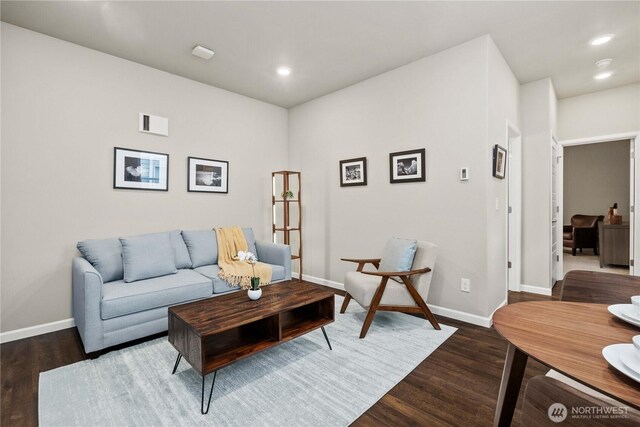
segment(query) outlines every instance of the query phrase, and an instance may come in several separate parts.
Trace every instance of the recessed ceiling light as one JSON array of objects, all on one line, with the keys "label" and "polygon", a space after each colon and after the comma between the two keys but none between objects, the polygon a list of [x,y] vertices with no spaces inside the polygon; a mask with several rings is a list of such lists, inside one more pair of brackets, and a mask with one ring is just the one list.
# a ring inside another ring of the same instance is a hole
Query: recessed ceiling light
[{"label": "recessed ceiling light", "polygon": [[599,80],[601,80],[609,78],[614,73],[610,71],[605,71],[607,72],[602,72],[594,75],[594,79]]},{"label": "recessed ceiling light", "polygon": [[595,65],[600,69],[604,69],[608,67],[611,64],[612,60],[611,58],[606,58],[608,59],[603,59],[596,62]]},{"label": "recessed ceiling light", "polygon": [[604,44],[610,41],[614,36],[614,34],[605,34],[596,37],[591,40],[590,43],[591,45],[596,46]]},{"label": "recessed ceiling light", "polygon": [[193,55],[203,59],[207,60],[212,58],[215,52],[211,50],[202,46],[198,45],[192,51]]},{"label": "recessed ceiling light", "polygon": [[281,66],[277,68],[277,73],[282,76],[287,76],[291,73],[291,69],[289,67],[285,66]]}]

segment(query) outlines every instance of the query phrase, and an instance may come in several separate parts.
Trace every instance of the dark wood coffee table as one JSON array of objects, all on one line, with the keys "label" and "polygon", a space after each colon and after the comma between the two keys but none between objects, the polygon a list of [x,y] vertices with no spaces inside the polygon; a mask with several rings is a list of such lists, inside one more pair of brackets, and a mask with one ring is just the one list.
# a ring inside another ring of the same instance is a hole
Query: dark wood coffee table
[{"label": "dark wood coffee table", "polygon": [[[204,415],[208,412],[218,370],[239,360],[300,336],[316,329],[321,328],[330,350],[331,345],[324,329],[325,325],[333,322],[335,317],[334,294],[309,284],[289,281],[263,287],[262,299],[250,301],[246,292],[242,291],[172,307],[168,311],[168,340],[179,353],[172,372],[174,374],[183,356],[202,377],[201,411]],[[205,375],[214,372],[206,410],[204,406]]]}]

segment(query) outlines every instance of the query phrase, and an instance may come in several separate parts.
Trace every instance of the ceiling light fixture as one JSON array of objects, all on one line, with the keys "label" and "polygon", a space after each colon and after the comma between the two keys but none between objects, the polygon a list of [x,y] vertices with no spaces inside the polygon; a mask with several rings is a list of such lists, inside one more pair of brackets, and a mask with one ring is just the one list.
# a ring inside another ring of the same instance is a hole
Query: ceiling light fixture
[{"label": "ceiling light fixture", "polygon": [[285,66],[281,66],[277,68],[277,73],[282,76],[286,76],[290,75],[291,71],[291,70],[289,67]]},{"label": "ceiling light fixture", "polygon": [[610,41],[614,36],[614,34],[603,34],[605,35],[598,36],[594,38],[590,41],[590,44],[594,46],[598,46],[606,43]]},{"label": "ceiling light fixture", "polygon": [[608,67],[611,64],[612,60],[611,58],[606,58],[608,59],[603,59],[596,62],[595,65],[600,69],[604,69]]},{"label": "ceiling light fixture", "polygon": [[594,75],[594,79],[599,80],[603,80],[609,78],[614,73],[610,71],[605,71],[607,72],[602,72]]},{"label": "ceiling light fixture", "polygon": [[192,51],[193,55],[203,59],[207,60],[211,59],[214,55],[214,51],[211,50],[200,45],[197,45]]}]

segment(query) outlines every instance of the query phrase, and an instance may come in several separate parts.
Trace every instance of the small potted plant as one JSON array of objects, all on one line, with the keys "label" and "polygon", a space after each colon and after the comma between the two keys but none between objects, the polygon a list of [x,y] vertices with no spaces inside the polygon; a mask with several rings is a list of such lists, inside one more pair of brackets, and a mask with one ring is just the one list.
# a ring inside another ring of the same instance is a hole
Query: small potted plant
[{"label": "small potted plant", "polygon": [[293,198],[294,196],[293,192],[291,191],[284,191],[281,193],[281,197],[285,200],[287,200],[289,198]]},{"label": "small potted plant", "polygon": [[246,262],[252,265],[252,274],[250,287],[248,290],[248,297],[252,300],[259,300],[262,294],[262,290],[260,287],[260,278],[255,276],[255,265],[258,261],[256,255],[251,252],[247,251],[238,251],[238,260]]}]

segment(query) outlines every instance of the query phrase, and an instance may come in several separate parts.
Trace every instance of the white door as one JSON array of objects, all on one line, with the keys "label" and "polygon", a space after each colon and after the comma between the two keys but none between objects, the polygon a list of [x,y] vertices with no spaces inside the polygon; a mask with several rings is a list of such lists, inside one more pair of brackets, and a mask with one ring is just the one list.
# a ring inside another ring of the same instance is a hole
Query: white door
[{"label": "white door", "polygon": [[507,171],[508,185],[508,212],[507,216],[508,226],[508,290],[513,291],[520,291],[521,277],[521,202],[522,199],[521,138],[519,130],[508,124],[507,129],[508,151]]},{"label": "white door", "polygon": [[559,193],[558,189],[559,179],[559,155],[560,149],[555,136],[552,136],[551,146],[551,173],[552,177],[551,184],[551,276],[551,282],[550,287],[552,288],[555,282],[562,279],[562,271],[560,268],[560,258],[562,254],[562,242],[558,235],[562,227],[562,220],[559,216]]}]

